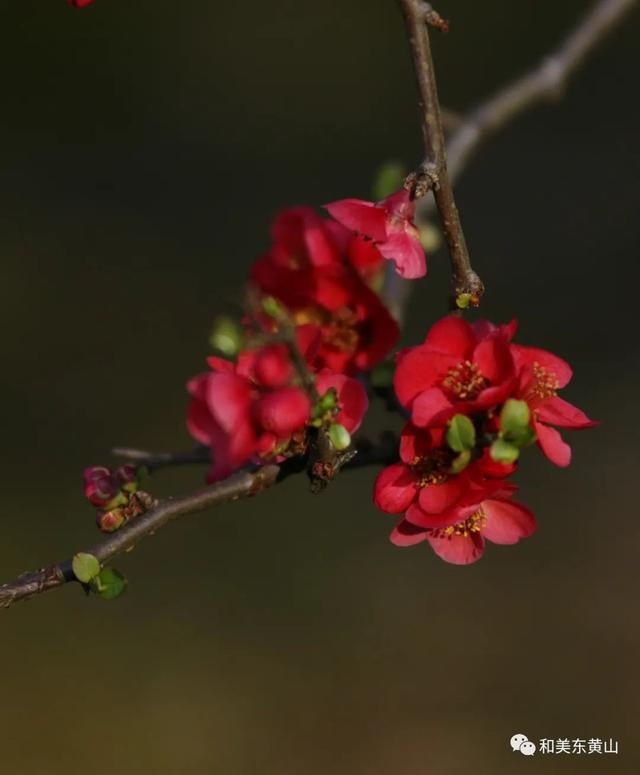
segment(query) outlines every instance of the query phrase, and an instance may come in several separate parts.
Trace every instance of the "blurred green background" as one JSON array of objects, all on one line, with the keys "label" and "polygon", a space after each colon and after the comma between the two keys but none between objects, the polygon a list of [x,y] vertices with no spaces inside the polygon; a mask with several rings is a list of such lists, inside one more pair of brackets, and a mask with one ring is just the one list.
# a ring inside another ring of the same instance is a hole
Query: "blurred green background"
[{"label": "blurred green background", "polygon": [[[636,13],[591,59],[561,103],[533,111],[482,150],[457,187],[474,261],[488,286],[482,312],[496,321],[520,318],[520,340],[557,351],[574,365],[576,378],[565,395],[604,423],[590,434],[573,434],[574,465],[562,472],[530,452],[519,476],[523,498],[539,515],[539,533],[516,548],[490,547],[483,561],[466,569],[445,565],[424,546],[400,551],[386,541],[393,519],[376,511],[369,500],[374,471],[347,473],[320,497],[310,497],[302,477],[249,502],[192,517],[163,531],[117,563],[131,579],[125,598],[109,604],[70,587],[1,613],[0,771],[15,775],[174,773],[236,775],[445,775],[523,772],[635,773],[640,772],[637,453],[635,409],[640,382],[637,338],[639,117]],[[96,540],[92,511],[81,497],[81,467],[109,461],[109,447],[123,443],[158,450],[187,448],[184,381],[203,367],[211,321],[218,311],[233,311],[252,260],[266,247],[268,222],[281,206],[366,195],[378,164],[393,157],[412,165],[421,155],[414,86],[402,22],[393,1],[204,3],[100,0],[82,12],[58,2],[4,1],[1,51],[3,108],[0,123],[0,322],[0,425],[2,432],[0,570],[4,578],[58,559]],[[440,11],[454,20],[448,37],[434,36],[442,102],[455,110],[470,106],[548,51],[589,5],[587,1],[442,0]],[[617,737],[619,756],[520,757],[507,742],[518,731],[531,737]],[[416,284],[405,341],[416,341],[445,309],[448,259],[442,251],[430,258],[430,276]],[[159,496],[199,485],[202,470],[163,472],[152,483]]]}]

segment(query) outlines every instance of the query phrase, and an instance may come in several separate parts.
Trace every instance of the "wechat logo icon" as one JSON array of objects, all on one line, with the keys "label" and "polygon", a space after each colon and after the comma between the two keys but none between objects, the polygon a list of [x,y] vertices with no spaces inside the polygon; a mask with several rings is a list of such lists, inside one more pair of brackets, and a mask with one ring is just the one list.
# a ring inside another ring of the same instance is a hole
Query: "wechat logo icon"
[{"label": "wechat logo icon", "polygon": [[529,741],[526,735],[519,733],[513,735],[509,741],[513,752],[517,751],[526,756],[531,756],[535,754],[536,750],[536,745],[532,742]]}]

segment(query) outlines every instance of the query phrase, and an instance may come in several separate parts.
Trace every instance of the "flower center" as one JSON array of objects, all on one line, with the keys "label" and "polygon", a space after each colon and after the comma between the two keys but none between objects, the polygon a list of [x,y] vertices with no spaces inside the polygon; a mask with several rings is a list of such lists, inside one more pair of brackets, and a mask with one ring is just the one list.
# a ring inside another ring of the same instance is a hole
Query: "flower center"
[{"label": "flower center", "polygon": [[443,528],[431,529],[431,536],[438,538],[446,538],[451,539],[454,535],[457,536],[467,537],[474,533],[480,533],[486,525],[487,520],[486,515],[482,508],[480,508],[464,521]]},{"label": "flower center", "polygon": [[358,320],[357,314],[351,308],[345,307],[336,311],[333,315],[329,324],[324,332],[324,340],[330,345],[343,352],[351,354],[357,351],[360,337],[356,327]]},{"label": "flower center", "polygon": [[477,365],[468,360],[465,360],[454,367],[450,368],[440,384],[453,398],[461,400],[474,400],[488,384]]},{"label": "flower center", "polygon": [[556,396],[559,386],[559,382],[554,372],[542,366],[538,362],[534,362],[533,367],[533,377],[526,391],[525,399],[532,400],[532,399],[543,400]]}]

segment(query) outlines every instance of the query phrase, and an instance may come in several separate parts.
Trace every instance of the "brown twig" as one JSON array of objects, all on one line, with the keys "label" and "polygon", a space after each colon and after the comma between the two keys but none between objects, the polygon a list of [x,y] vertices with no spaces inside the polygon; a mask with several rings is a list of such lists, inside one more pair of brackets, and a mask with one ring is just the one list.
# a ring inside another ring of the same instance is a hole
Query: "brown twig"
[{"label": "brown twig", "polygon": [[[169,498],[144,514],[128,523],[118,531],[104,538],[94,546],[84,551],[94,555],[102,563],[124,552],[174,519],[262,492],[282,478],[281,467],[276,465],[265,465],[253,472],[241,472],[225,480],[182,497]],[[26,573],[0,587],[0,607],[7,607],[17,602],[77,580],[72,569],[72,558],[33,572]]]},{"label": "brown twig", "polygon": [[113,456],[125,459],[131,462],[147,468],[151,473],[161,468],[175,466],[211,463],[211,457],[210,448],[205,445],[199,445],[190,451],[177,453],[173,452],[159,453],[152,453],[141,449],[125,447],[118,447],[111,450]]},{"label": "brown twig", "polygon": [[[482,282],[471,266],[469,254],[447,167],[444,134],[426,17],[427,13],[432,10],[421,0],[398,0],[405,19],[418,87],[425,158],[418,175],[427,179],[432,190],[448,247],[452,268],[452,307],[457,308],[462,302],[466,306],[477,306],[483,291]],[[428,187],[423,185],[423,191]]]},{"label": "brown twig", "polygon": [[[637,3],[637,0],[600,0],[579,22],[557,49],[543,59],[539,65],[530,72],[509,83],[481,104],[459,122],[446,147],[450,179],[456,181],[466,167],[473,153],[487,140],[527,110],[542,102],[559,97],[573,75],[597,46]],[[411,287],[411,282],[403,280],[390,267],[385,280],[385,295],[396,319],[402,323]],[[423,198],[417,205],[418,215],[423,218],[431,215],[435,203],[429,198]]]},{"label": "brown twig", "polygon": [[[298,473],[306,468],[306,460],[302,458],[292,458],[279,465],[271,464],[260,467],[253,471],[241,471],[224,480],[185,496],[169,498],[101,540],[92,547],[81,551],[94,555],[102,564],[123,553],[170,522],[177,518],[219,506],[225,503],[257,495],[293,474]],[[19,601],[27,599],[77,580],[72,569],[72,557],[59,563],[34,571],[25,573],[0,587],[0,608],[6,608]],[[344,467],[351,469],[372,465],[389,464],[397,458],[397,439],[394,434],[385,432],[375,444],[363,438],[354,443],[358,454]],[[157,467],[202,462],[202,452],[208,448],[197,448],[197,453],[164,453],[159,455],[129,448],[118,448],[114,453],[150,467],[156,461],[162,461]]]},{"label": "brown twig", "polygon": [[472,153],[486,140],[528,109],[542,102],[559,98],[571,77],[594,49],[637,3],[637,0],[599,0],[570,33],[556,50],[542,60],[536,68],[508,84],[470,113],[450,140],[447,149],[451,178],[456,179],[465,167]]}]

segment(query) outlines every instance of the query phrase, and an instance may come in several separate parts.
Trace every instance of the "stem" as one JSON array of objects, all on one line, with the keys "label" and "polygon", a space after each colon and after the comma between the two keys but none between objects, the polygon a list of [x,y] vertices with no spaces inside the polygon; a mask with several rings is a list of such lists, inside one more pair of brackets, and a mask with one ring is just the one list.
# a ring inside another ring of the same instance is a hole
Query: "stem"
[{"label": "stem", "polygon": [[427,14],[433,10],[421,0],[398,0],[405,19],[418,87],[422,122],[422,129],[425,157],[422,167],[422,172],[431,179],[434,196],[448,247],[452,269],[452,307],[465,306],[477,306],[484,289],[481,280],[472,268],[466,242],[447,167],[444,133],[427,24]]},{"label": "stem", "polygon": [[[224,480],[184,496],[169,498],[101,540],[90,548],[81,550],[94,555],[102,564],[127,551],[142,540],[177,518],[259,494],[290,476],[304,470],[306,463],[305,457],[289,458],[279,465],[269,464],[252,471],[239,472]],[[77,582],[72,569],[72,557],[59,563],[31,572],[27,572],[0,587],[0,608],[6,608],[17,602],[60,587],[70,582]],[[359,454],[344,467],[351,469],[372,465],[390,464],[396,460],[398,452],[398,441],[394,434],[383,433],[377,445],[365,439],[357,440],[355,446]],[[163,460],[162,465],[183,464],[190,462],[202,462],[191,452],[189,461],[184,453],[166,453],[156,455],[133,449],[113,450],[121,456],[149,465],[151,461]]]}]

